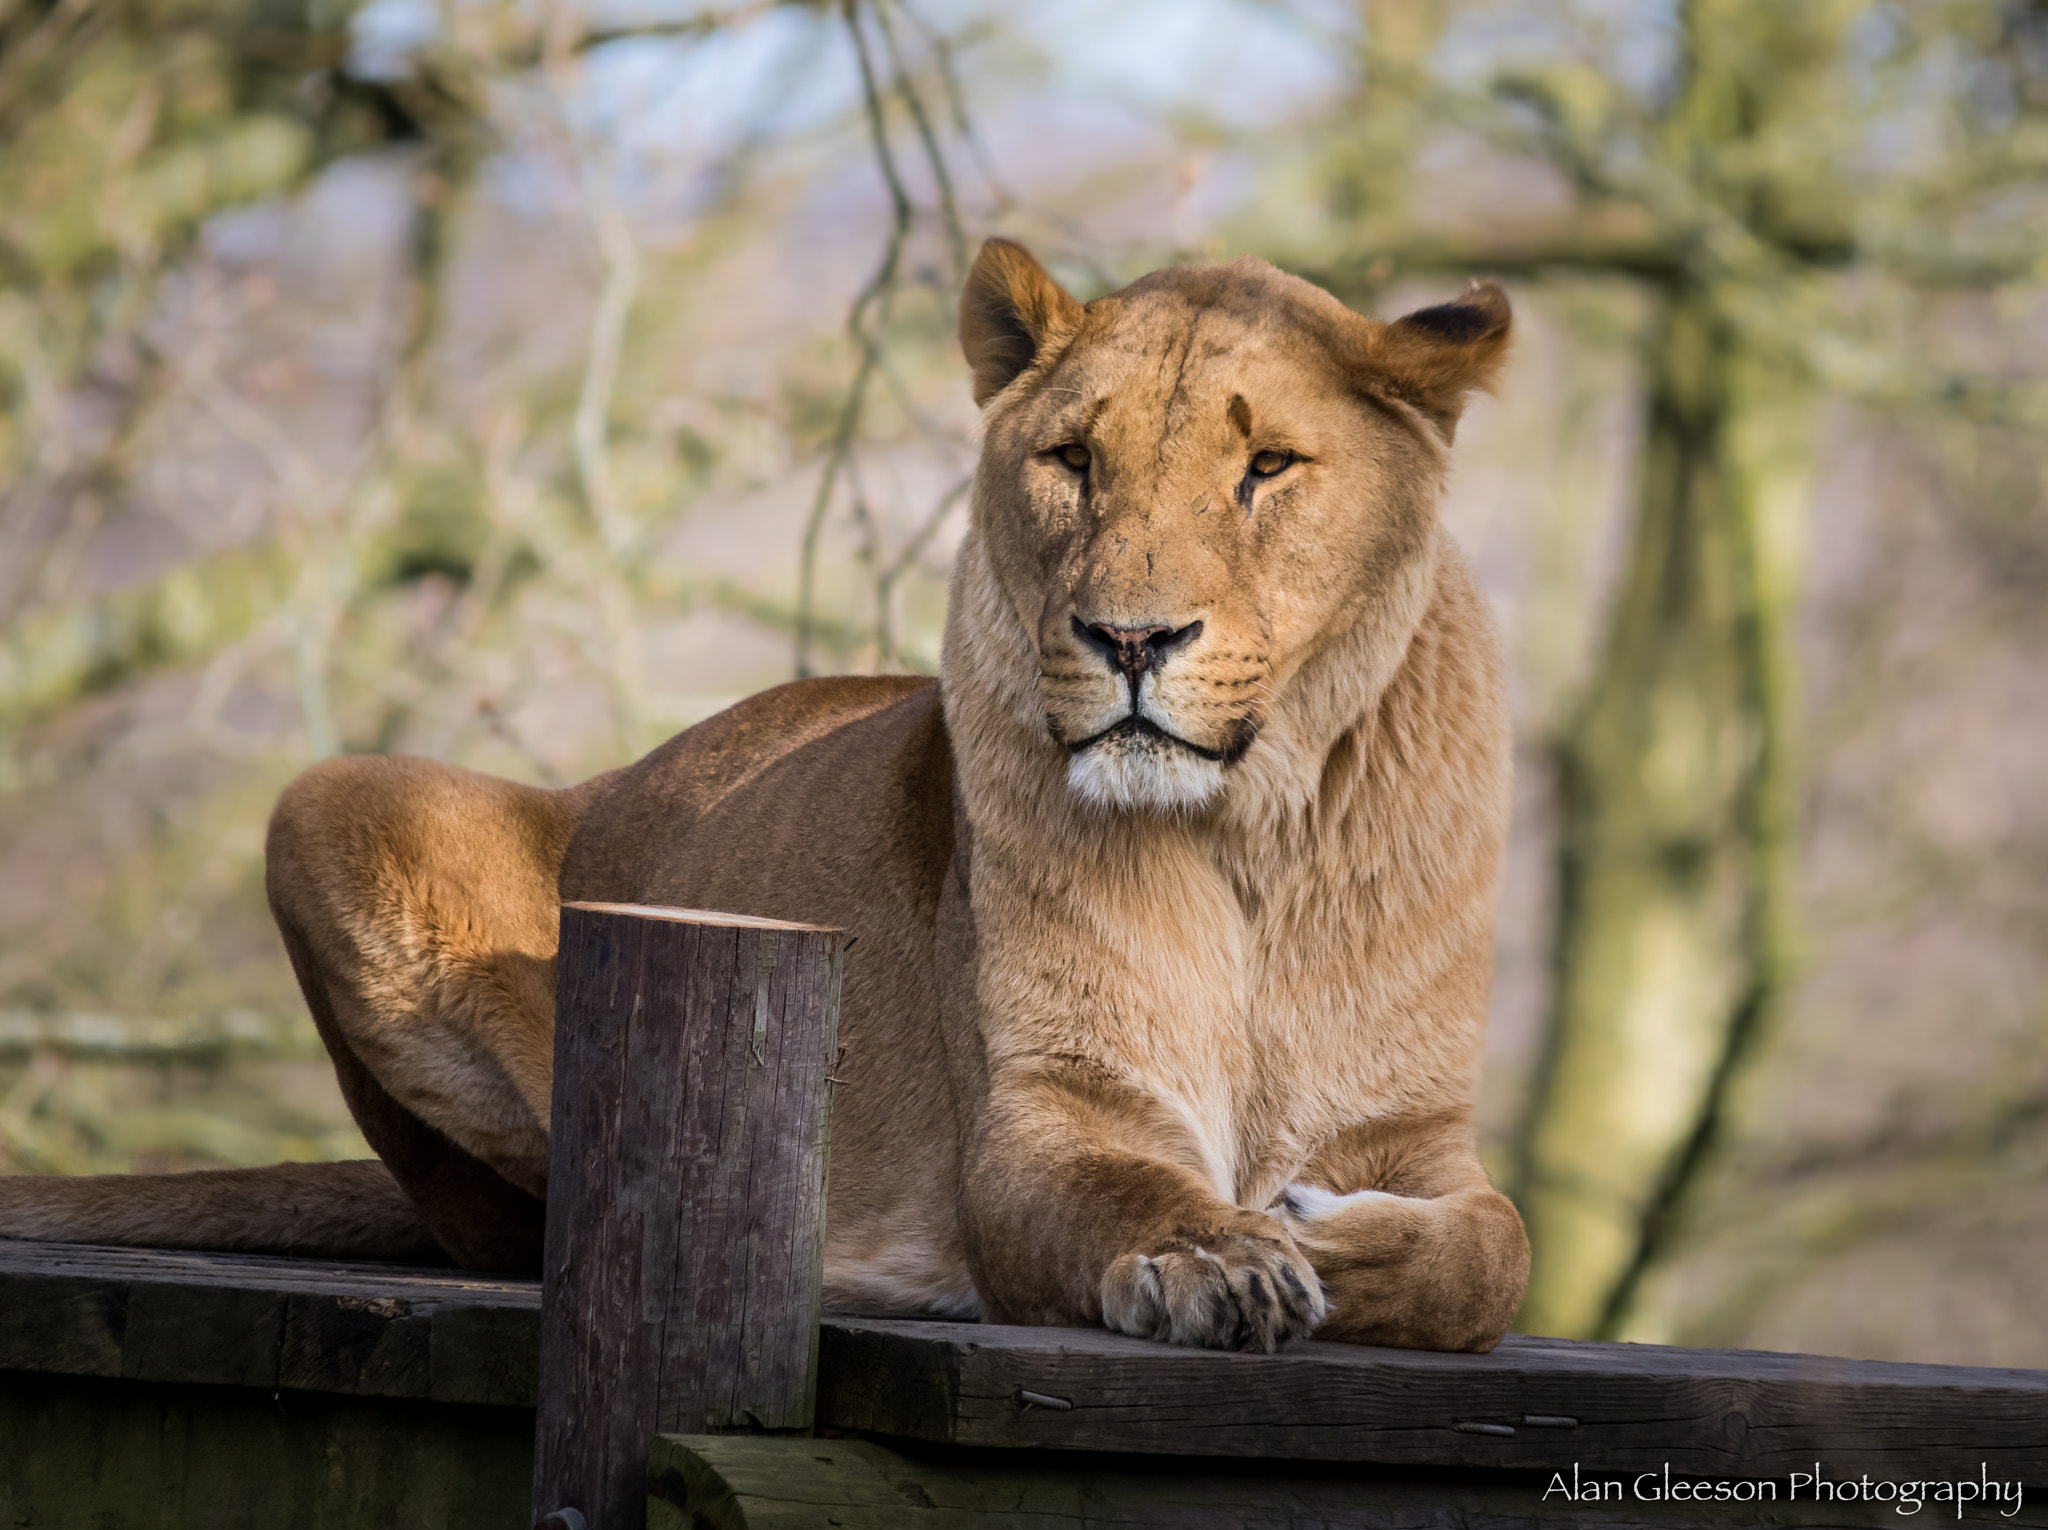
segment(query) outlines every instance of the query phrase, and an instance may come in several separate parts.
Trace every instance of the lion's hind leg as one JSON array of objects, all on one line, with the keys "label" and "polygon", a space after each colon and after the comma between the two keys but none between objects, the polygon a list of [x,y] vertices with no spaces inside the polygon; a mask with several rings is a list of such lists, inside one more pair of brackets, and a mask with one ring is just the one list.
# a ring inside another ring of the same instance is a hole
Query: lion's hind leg
[{"label": "lion's hind leg", "polygon": [[355,1119],[443,1247],[458,1263],[483,1268],[531,1267],[539,1261],[551,1077],[558,870],[583,793],[542,791],[418,759],[361,757],[323,762],[288,787],[271,821],[267,878],[273,911]]}]

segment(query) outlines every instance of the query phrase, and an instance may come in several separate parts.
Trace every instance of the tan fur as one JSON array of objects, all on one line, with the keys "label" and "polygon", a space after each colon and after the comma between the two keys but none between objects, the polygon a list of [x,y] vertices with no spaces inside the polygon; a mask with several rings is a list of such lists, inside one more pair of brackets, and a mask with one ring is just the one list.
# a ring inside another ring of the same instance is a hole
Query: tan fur
[{"label": "tan fur", "polygon": [[[1519,1220],[1479,1167],[1471,1120],[1490,967],[1491,909],[1507,809],[1508,740],[1495,639],[1463,563],[1438,526],[1436,504],[1461,398],[1488,380],[1507,343],[1507,302],[1494,287],[1386,326],[1259,262],[1161,272],[1084,307],[1018,246],[991,240],[963,295],[961,333],[988,433],[952,594],[942,679],[809,681],[752,697],[624,770],[563,793],[538,792],[413,759],[332,761],[293,785],[272,824],[272,904],[359,1121],[443,1248],[468,1265],[530,1263],[544,1188],[555,909],[560,899],[663,903],[843,924],[856,936],[844,988],[826,1256],[827,1303],[1041,1323],[1097,1323],[1183,1343],[1268,1349],[1296,1333],[1428,1347],[1490,1348],[1519,1306],[1528,1253]],[[66,1236],[63,1215],[24,1216],[36,1181],[0,1193],[0,1232]],[[174,1232],[141,1214],[129,1234]]]},{"label": "tan fur", "polygon": [[371,1160],[188,1172],[146,1177],[147,1196],[137,1196],[138,1176],[103,1175],[56,1178],[0,1178],[0,1221],[8,1236],[117,1245],[168,1245],[317,1258],[354,1257],[443,1265],[447,1258],[383,1163]]}]

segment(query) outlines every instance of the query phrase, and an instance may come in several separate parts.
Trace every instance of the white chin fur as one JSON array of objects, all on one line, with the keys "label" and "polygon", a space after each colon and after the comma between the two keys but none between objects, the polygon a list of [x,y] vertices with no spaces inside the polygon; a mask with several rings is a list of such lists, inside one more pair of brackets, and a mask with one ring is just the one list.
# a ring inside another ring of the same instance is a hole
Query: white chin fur
[{"label": "white chin fur", "polygon": [[1133,747],[1125,741],[1112,739],[1096,744],[1070,757],[1067,778],[1070,788],[1085,801],[1099,809],[1185,811],[1201,808],[1224,787],[1223,766],[1172,744]]}]

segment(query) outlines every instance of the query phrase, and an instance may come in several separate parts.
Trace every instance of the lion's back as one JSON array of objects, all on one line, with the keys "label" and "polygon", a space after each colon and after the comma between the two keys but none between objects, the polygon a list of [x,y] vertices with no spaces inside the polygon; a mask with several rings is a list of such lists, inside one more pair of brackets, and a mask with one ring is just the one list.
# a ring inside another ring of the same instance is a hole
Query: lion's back
[{"label": "lion's back", "polygon": [[598,782],[560,872],[561,897],[712,908],[767,917],[847,924],[881,904],[901,917],[933,896],[952,846],[951,763],[935,680],[912,677],[845,677],[794,682],[757,694],[672,739],[640,761]]}]

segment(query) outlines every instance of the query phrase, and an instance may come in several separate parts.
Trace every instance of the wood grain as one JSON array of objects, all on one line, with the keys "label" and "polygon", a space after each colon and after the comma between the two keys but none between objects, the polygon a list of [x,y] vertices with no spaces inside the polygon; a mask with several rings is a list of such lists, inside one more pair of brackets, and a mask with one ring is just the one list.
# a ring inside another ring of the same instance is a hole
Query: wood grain
[{"label": "wood grain", "polygon": [[[1113,1527],[1200,1527],[1205,1530],[1534,1530],[1537,1526],[1609,1530],[1677,1530],[1681,1527],[1869,1527],[1897,1516],[1888,1505],[1816,1501],[1810,1490],[1793,1500],[1784,1484],[1765,1502],[1694,1502],[1638,1497],[1625,1482],[1621,1496],[1569,1499],[1544,1472],[1426,1471],[1305,1463],[1205,1462],[1100,1454],[1088,1456],[890,1447],[866,1440],[661,1436],[653,1443],[649,1465],[649,1530],[812,1530],[821,1524],[856,1530],[970,1527],[980,1530],[1109,1530]],[[2048,1525],[2048,1507],[2030,1501],[2002,1525]],[[1987,1520],[1999,1511],[1978,1505],[1972,1519]],[[1660,1480],[1643,1484],[1646,1492],[1661,1492]]]},{"label": "wood grain", "polygon": [[234,1386],[530,1408],[537,1394],[539,1283],[393,1266],[0,1240],[0,1369],[77,1376]]},{"label": "wood grain", "polygon": [[[837,1317],[826,1324],[820,1418],[842,1428],[957,1445],[1549,1470],[1578,1461],[1603,1471],[1672,1470],[1703,1475],[1782,1476],[1824,1464],[1829,1475],[1973,1475],[2048,1482],[2048,1372],[1866,1362],[1810,1356],[1510,1337],[1490,1355],[1446,1354],[1299,1341],[1274,1356],[1196,1351],[1094,1331]],[[1027,1403],[1025,1392],[1066,1402],[1066,1408]]]},{"label": "wood grain", "polygon": [[533,1415],[531,1408],[469,1407],[430,1401],[0,1371],[0,1525],[48,1530],[364,1530],[500,1530],[521,1524],[530,1495]]},{"label": "wood grain", "polygon": [[682,910],[574,903],[562,908],[535,1488],[536,1516],[574,1506],[595,1530],[635,1530],[644,1521],[646,1444],[657,1430],[809,1429],[815,1403],[829,1069],[834,1058],[844,936],[834,929]]},{"label": "wood grain", "polygon": [[[1918,1477],[1976,1474],[2026,1481],[2048,1503],[2048,1372],[1845,1361],[1809,1356],[1511,1338],[1491,1355],[1474,1357],[1301,1342],[1272,1357],[1207,1354],[1091,1331],[830,1316],[824,1321],[817,1420],[824,1425],[955,1446],[1453,1467],[1626,1472],[1672,1469],[1707,1476],[1787,1476],[1820,1461],[1831,1476]],[[380,1266],[0,1242],[0,1370],[121,1379],[178,1370],[172,1380],[378,1397],[522,1405],[534,1402],[540,1290],[531,1283]],[[159,1315],[130,1335],[128,1315],[138,1290]],[[251,1334],[275,1348],[274,1363],[250,1360]],[[1025,1392],[1069,1403],[1068,1409],[1026,1404]],[[183,1319],[164,1322],[166,1303],[183,1303]]]}]

